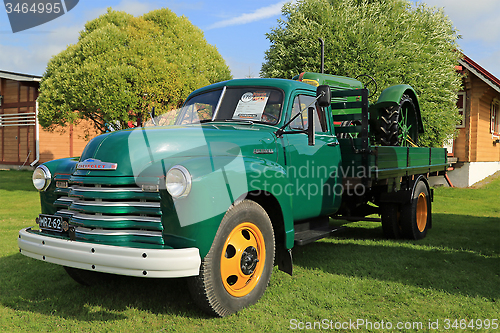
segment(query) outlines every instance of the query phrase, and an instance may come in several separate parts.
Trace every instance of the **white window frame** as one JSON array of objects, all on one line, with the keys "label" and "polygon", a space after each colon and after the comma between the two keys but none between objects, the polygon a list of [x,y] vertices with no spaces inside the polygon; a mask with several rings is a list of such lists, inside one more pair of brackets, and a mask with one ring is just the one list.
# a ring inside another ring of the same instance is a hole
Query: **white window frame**
[{"label": "white window frame", "polygon": [[494,99],[491,104],[490,111],[490,131],[493,137],[500,137],[500,100],[496,99]]},{"label": "white window frame", "polygon": [[463,99],[462,108],[458,108],[458,111],[463,113],[462,114],[461,124],[456,125],[456,128],[465,128],[465,117],[466,111],[465,113],[466,107],[466,92],[459,92],[458,94],[457,103],[458,105],[458,101],[460,98],[460,96],[464,96],[462,97]]}]

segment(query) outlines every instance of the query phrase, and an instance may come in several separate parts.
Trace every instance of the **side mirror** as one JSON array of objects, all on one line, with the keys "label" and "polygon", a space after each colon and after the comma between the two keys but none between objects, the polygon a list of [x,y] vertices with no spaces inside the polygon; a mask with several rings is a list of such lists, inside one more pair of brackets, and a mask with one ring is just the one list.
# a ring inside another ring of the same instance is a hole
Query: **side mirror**
[{"label": "side mirror", "polygon": [[317,91],[316,93],[318,105],[321,107],[327,107],[331,105],[331,90],[329,85],[321,85],[317,87]]},{"label": "side mirror", "polygon": [[315,107],[309,107],[308,110],[308,127],[307,131],[308,139],[308,145],[310,146],[314,146],[315,144],[315,138],[314,117]]}]

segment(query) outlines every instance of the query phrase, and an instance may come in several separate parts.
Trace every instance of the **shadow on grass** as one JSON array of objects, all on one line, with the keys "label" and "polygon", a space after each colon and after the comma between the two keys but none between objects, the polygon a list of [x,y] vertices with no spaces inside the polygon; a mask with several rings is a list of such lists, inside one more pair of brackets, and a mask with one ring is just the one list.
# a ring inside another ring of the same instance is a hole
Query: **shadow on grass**
[{"label": "shadow on grass", "polygon": [[500,300],[500,249],[498,237],[500,233],[500,219],[496,218],[434,214],[434,225],[425,239],[419,241],[385,240],[382,235],[381,227],[371,228],[347,227],[346,231],[335,239],[331,238],[325,241],[313,243],[304,247],[294,248],[294,265],[312,269],[320,269],[329,273],[394,282],[442,291],[452,294],[458,294],[475,297],[483,297],[490,300]]},{"label": "shadow on grass", "polygon": [[433,227],[429,230],[426,238],[417,241],[395,240],[386,240],[383,235],[380,223],[362,222],[365,224],[358,227],[354,224],[346,224],[347,228],[346,230],[334,235],[339,239],[387,241],[394,244],[409,243],[421,246],[439,247],[476,252],[486,256],[500,255],[500,218],[471,216],[450,214],[438,214],[433,214]]},{"label": "shadow on grass", "polygon": [[26,257],[20,254],[0,258],[0,304],[15,310],[37,313],[82,321],[111,321],[128,319],[126,309],[137,309],[160,315],[170,315],[194,318],[209,318],[193,304],[189,295],[186,279],[151,279],[116,276],[100,285],[89,287],[83,286],[73,281],[66,273],[62,266],[46,263]]},{"label": "shadow on grass", "polygon": [[[420,241],[390,241],[383,239],[380,227],[373,228],[348,227],[344,233],[335,238],[331,238],[302,247],[294,247],[294,265],[314,270],[319,269],[331,274],[393,282],[415,287],[443,291],[450,294],[484,298],[497,303],[500,298],[500,254],[498,242],[500,219],[440,214],[434,214],[434,228],[430,230],[427,238]],[[129,309],[135,309],[159,315],[192,318],[209,318],[195,306],[190,297],[185,279],[154,279],[123,277],[118,276],[109,283],[92,287],[80,286],[69,277],[61,266],[45,263],[18,254],[0,258],[0,304],[15,310],[25,311],[89,322],[129,320]],[[311,275],[311,288],[315,278]]]}]

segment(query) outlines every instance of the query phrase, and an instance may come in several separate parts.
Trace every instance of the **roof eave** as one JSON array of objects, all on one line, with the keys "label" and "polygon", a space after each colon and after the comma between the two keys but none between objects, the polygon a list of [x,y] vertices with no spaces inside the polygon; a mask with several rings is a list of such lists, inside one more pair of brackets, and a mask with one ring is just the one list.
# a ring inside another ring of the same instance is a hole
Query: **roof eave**
[{"label": "roof eave", "polygon": [[485,82],[487,84],[496,91],[500,93],[500,86],[494,82],[480,71],[480,70],[465,60],[463,59],[459,59],[459,63],[463,66],[468,70]]},{"label": "roof eave", "polygon": [[8,79],[16,81],[29,82],[40,82],[42,78],[43,77],[38,76],[25,74],[10,72],[4,71],[0,71],[0,78]]}]

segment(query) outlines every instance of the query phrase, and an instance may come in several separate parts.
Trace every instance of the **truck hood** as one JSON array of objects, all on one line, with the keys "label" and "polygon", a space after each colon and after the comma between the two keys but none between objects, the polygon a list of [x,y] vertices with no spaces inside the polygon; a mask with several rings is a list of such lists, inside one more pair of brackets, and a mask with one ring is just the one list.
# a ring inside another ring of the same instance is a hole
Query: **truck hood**
[{"label": "truck hood", "polygon": [[212,159],[219,157],[232,157],[264,156],[268,159],[276,161],[277,157],[276,137],[273,133],[277,128],[259,124],[234,123],[228,124],[218,123],[179,126],[139,128],[108,133],[99,136],[90,141],[85,148],[79,161],[97,165],[109,165],[116,164],[116,169],[110,168],[106,170],[93,169],[75,170],[74,175],[99,176],[132,176],[137,177],[149,169],[148,174],[157,174],[159,168],[163,169],[161,174],[165,173],[171,166],[196,157],[203,157]]}]

